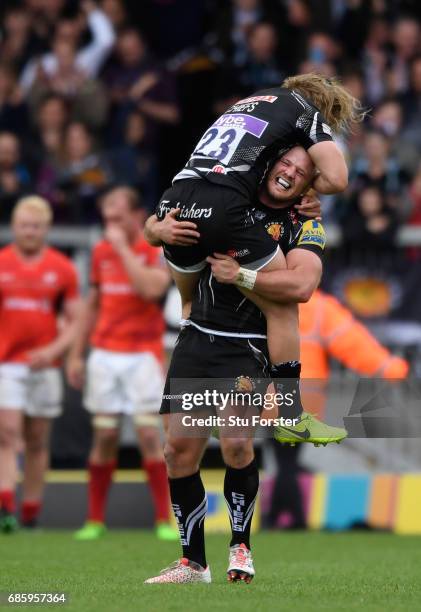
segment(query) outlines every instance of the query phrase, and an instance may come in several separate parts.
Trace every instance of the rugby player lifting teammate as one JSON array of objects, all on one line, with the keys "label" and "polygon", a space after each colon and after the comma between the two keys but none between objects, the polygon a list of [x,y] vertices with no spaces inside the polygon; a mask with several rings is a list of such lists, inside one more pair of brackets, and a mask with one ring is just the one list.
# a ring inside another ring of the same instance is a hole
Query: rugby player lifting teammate
[{"label": "rugby player lifting teammate", "polygon": [[[172,501],[179,526],[183,548],[183,558],[150,582],[210,582],[210,573],[206,566],[203,523],[206,512],[206,498],[198,467],[207,442],[207,434],[193,437],[180,427],[182,407],[173,396],[173,381],[179,378],[205,379],[210,378],[227,378],[234,382],[241,379],[266,390],[269,374],[265,319],[253,303],[245,299],[233,284],[238,264],[232,257],[212,259],[213,270],[208,269],[203,272],[193,301],[191,315],[177,342],[168,374],[161,411],[166,417],[166,454]],[[256,288],[284,304],[280,327],[282,334],[282,359],[286,364],[299,359],[297,302],[308,300],[320,280],[324,233],[320,223],[306,220],[293,209],[297,198],[307,187],[314,174],[314,167],[303,147],[294,147],[274,163],[259,191],[260,204],[256,202],[255,218],[264,230],[285,252],[288,270],[258,273]],[[255,575],[250,549],[250,527],[259,478],[254,456],[252,436],[240,436],[229,427],[220,428],[221,451],[227,467],[224,484],[224,490],[232,525],[228,572],[229,580],[249,580]],[[177,228],[177,222],[170,216],[161,222],[151,219],[148,224],[148,238],[156,243],[160,241],[183,243],[198,235],[191,223]],[[327,441],[344,439],[345,430],[324,425],[305,412],[301,421]],[[277,180],[285,176],[295,185],[291,197],[286,196]],[[278,430],[279,437],[292,436],[289,441],[315,441],[303,435]],[[214,273],[221,282],[215,280]]]},{"label": "rugby player lifting teammate", "polygon": [[[339,131],[363,117],[360,104],[336,80],[313,74],[288,77],[281,87],[259,91],[248,98],[239,101],[218,118],[200,140],[185,167],[175,176],[172,187],[165,192],[156,210],[156,215],[160,220],[173,209],[179,209],[177,219],[195,221],[200,234],[199,242],[187,248],[176,245],[164,245],[164,252],[172,270],[173,277],[181,294],[184,318],[188,317],[193,293],[202,271],[207,264],[206,258],[216,252],[232,254],[240,266],[235,282],[238,288],[259,307],[266,317],[272,378],[278,391],[285,392],[285,379],[293,380],[298,374],[297,365],[283,363],[279,323],[284,308],[267,296],[250,291],[255,286],[257,271],[265,268],[266,272],[282,269],[283,259],[278,247],[255,219],[252,208],[259,187],[271,161],[283,149],[299,144],[307,151],[317,170],[312,182],[313,187],[322,194],[338,193],[346,188],[348,178],[346,164],[342,153],[333,141],[332,130]],[[294,184],[285,177],[279,177],[278,184],[287,198],[294,195]],[[302,407],[298,401],[294,408],[297,418],[302,413]]]}]

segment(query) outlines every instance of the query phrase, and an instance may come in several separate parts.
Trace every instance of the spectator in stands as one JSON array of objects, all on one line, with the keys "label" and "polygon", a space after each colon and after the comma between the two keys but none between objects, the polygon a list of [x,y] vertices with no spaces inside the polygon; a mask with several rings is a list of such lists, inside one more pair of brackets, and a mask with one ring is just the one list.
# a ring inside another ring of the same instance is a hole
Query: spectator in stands
[{"label": "spectator in stands", "polygon": [[28,12],[17,6],[9,9],[6,13],[4,17],[2,32],[2,38],[0,42],[0,47],[1,61],[6,63],[13,67],[16,71],[20,72],[31,53],[30,44],[30,20]]},{"label": "spectator in stands", "polygon": [[16,76],[10,65],[6,64],[0,64],[0,131],[6,130],[14,133],[20,135],[24,134],[27,127],[27,111],[25,103],[23,102],[21,93],[17,85]]},{"label": "spectator in stands", "polygon": [[285,59],[287,72],[290,73],[296,73],[299,65],[304,61],[306,57],[307,41],[313,26],[313,17],[312,4],[310,0],[291,0],[287,5],[286,9],[287,13],[284,20],[284,26],[281,30],[281,35],[280,46],[282,54]]},{"label": "spectator in stands", "polygon": [[260,22],[252,26],[247,37],[247,53],[245,63],[236,66],[232,65],[223,66],[219,71],[217,78],[217,100],[216,110],[218,114],[222,112],[241,97],[245,97],[260,89],[279,86],[286,75],[279,63],[277,58],[278,36],[275,28],[270,22]]},{"label": "spectator in stands", "polygon": [[49,201],[53,206],[56,212],[56,221],[61,222],[59,208],[64,202],[64,193],[58,189],[56,180],[60,161],[63,155],[65,129],[69,121],[69,107],[64,98],[56,94],[48,94],[40,103],[35,121],[32,157],[37,170],[36,179],[36,192]]},{"label": "spectator in stands", "polygon": [[366,186],[376,186],[384,196],[389,207],[395,209],[398,216],[405,219],[410,207],[406,191],[409,178],[401,168],[396,158],[391,155],[390,148],[390,141],[383,132],[373,130],[365,134],[362,153],[352,164],[350,175],[350,184],[348,192],[351,195]]},{"label": "spectator in stands", "polygon": [[120,30],[127,25],[128,21],[128,17],[126,8],[124,0],[102,0],[101,4],[101,8],[107,16],[113,25],[113,26],[116,31]]},{"label": "spectator in stands", "polygon": [[104,154],[95,149],[93,137],[86,126],[80,123],[74,122],[68,125],[65,131],[62,153],[50,156],[49,168],[42,168],[38,176],[38,184],[41,192],[50,195],[55,206],[55,218],[61,222],[72,223],[84,223],[95,222],[99,221],[95,203],[97,197],[113,180],[111,168]]},{"label": "spectator in stands", "polygon": [[[22,75],[21,84],[25,93],[30,90],[40,71],[50,79],[56,75],[63,60],[63,52],[67,57],[71,54],[75,56],[75,63],[78,73],[83,73],[86,77],[95,78],[108,56],[114,44],[115,36],[112,24],[104,12],[97,8],[96,4],[90,0],[83,0],[82,5],[84,11],[87,16],[87,20],[91,35],[91,42],[79,50],[76,50],[76,43],[72,38],[72,25],[70,36],[64,37],[60,30],[56,30],[53,43],[53,51],[31,60],[27,65]],[[67,47],[63,50],[63,43],[67,43]]]},{"label": "spectator in stands", "polygon": [[38,112],[35,119],[35,128],[39,138],[41,146],[45,155],[57,155],[61,148],[64,135],[64,131],[70,117],[69,112],[69,106],[64,98],[57,94],[51,93],[46,96],[39,105]]},{"label": "spectator in stands", "polygon": [[39,70],[28,93],[28,100],[35,113],[40,100],[50,92],[64,97],[72,106],[74,118],[87,124],[94,128],[100,127],[106,119],[108,108],[108,98],[104,87],[100,80],[88,78],[87,74],[78,64],[76,50],[73,42],[59,39],[54,46],[56,62],[55,70],[52,74]]},{"label": "spectator in stands", "polygon": [[412,207],[411,214],[407,222],[412,225],[417,225],[421,226],[421,164],[420,164],[417,172],[414,177],[410,187],[410,195],[412,203]]},{"label": "spectator in stands", "polygon": [[334,67],[334,73],[338,73],[338,69],[342,51],[340,45],[330,36],[324,32],[315,32],[309,36],[307,47],[307,59],[311,64],[313,68],[313,71],[320,72],[320,66],[323,66],[327,64]]},{"label": "spectator in stands", "polygon": [[133,111],[127,117],[125,129],[125,140],[123,145],[110,151],[109,156],[109,160],[113,169],[114,176],[118,177],[119,183],[123,183],[129,185],[138,189],[142,194],[143,205],[148,211],[152,212],[156,205],[159,195],[157,191],[157,160],[154,152],[147,143],[146,138],[146,121],[144,116],[137,111]]},{"label": "spectator in stands", "polygon": [[383,98],[386,93],[386,88],[387,84],[385,79],[388,60],[388,45],[390,41],[390,30],[387,21],[383,18],[378,18],[371,21],[362,54],[360,59],[365,81],[366,97],[370,104],[376,104]]},{"label": "spectator in stands", "polygon": [[238,67],[238,79],[241,90],[241,94],[246,94],[267,87],[271,87],[278,86],[281,81],[285,78],[286,74],[281,68],[277,59],[278,37],[275,27],[269,22],[259,22],[251,28],[247,37],[247,55],[244,63]]},{"label": "spectator in stands", "polygon": [[9,132],[0,132],[0,212],[3,222],[8,220],[11,210],[16,200],[29,189],[31,180],[29,173],[25,165],[21,159],[20,143],[17,137],[13,134]]},{"label": "spectator in stands", "polygon": [[366,186],[355,194],[350,202],[348,212],[342,222],[343,238],[344,247],[349,249],[354,254],[358,254],[362,259],[367,258],[372,254],[376,257],[381,250],[390,252],[395,247],[395,239],[398,226],[395,212],[389,208],[382,193],[378,187],[372,186]]},{"label": "spectator in stands", "polygon": [[263,5],[262,0],[231,0],[222,8],[222,12],[218,12],[217,18],[214,28],[212,39],[220,54],[221,62],[228,62],[235,66],[240,66],[244,64],[248,56],[248,35],[252,28],[263,19],[267,18]]},{"label": "spectator in stands", "polygon": [[421,32],[419,23],[414,19],[410,17],[401,17],[394,25],[392,37],[393,38],[394,50],[391,61],[391,68],[389,72],[389,91],[393,94],[401,94],[407,91],[410,85],[410,79],[409,66],[411,61],[421,50]]},{"label": "spectator in stands", "polygon": [[412,176],[417,169],[419,159],[419,154],[416,147],[409,141],[409,134],[402,133],[403,129],[403,115],[402,106],[394,98],[388,98],[381,103],[373,110],[371,124],[375,130],[378,130],[386,135],[390,141],[390,152],[407,175]]},{"label": "spectator in stands", "polygon": [[147,137],[152,144],[156,144],[157,128],[161,125],[178,123],[179,117],[179,112],[176,100],[175,83],[173,79],[153,57],[148,50],[145,40],[136,29],[131,27],[123,30],[118,36],[115,55],[108,64],[103,77],[113,105],[112,125],[111,127],[113,143],[121,143],[124,138],[124,132],[127,116],[134,108],[140,111],[148,121],[148,132]]},{"label": "spectator in stands", "polygon": [[421,53],[413,59],[410,69],[410,86],[408,90],[400,99],[402,105],[404,121],[404,135],[406,139],[414,143],[420,153],[421,151]]},{"label": "spectator in stands", "polygon": [[57,179],[58,187],[65,192],[68,201],[73,210],[73,218],[82,222],[99,221],[95,203],[98,196],[113,180],[111,168],[104,154],[96,150],[93,136],[85,125],[75,122],[68,125],[65,135],[63,157]]}]

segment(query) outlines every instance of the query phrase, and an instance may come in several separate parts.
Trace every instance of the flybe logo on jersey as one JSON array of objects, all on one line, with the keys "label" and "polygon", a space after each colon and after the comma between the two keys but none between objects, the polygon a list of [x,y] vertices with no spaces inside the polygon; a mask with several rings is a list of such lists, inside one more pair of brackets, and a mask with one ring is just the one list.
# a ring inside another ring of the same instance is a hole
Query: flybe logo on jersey
[{"label": "flybe logo on jersey", "polygon": [[259,138],[261,137],[267,126],[269,123],[253,116],[242,114],[228,114],[221,115],[214,124],[215,127],[231,127],[237,129],[241,129],[245,132],[249,133]]},{"label": "flybe logo on jersey", "polygon": [[298,241],[297,246],[304,245],[312,245],[320,247],[322,249],[324,249],[326,242],[326,237],[325,232],[323,226],[319,222],[315,221],[308,220],[303,224],[300,237]]}]

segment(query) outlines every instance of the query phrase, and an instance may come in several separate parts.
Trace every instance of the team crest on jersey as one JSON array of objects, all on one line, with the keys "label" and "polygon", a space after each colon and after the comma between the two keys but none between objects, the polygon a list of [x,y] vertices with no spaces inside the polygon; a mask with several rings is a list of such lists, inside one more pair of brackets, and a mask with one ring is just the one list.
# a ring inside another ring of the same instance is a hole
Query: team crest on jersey
[{"label": "team crest on jersey", "polygon": [[248,393],[252,392],[255,388],[255,384],[253,380],[248,376],[240,375],[242,376],[238,376],[235,380],[235,384],[234,384],[236,392]]},{"label": "team crest on jersey", "polygon": [[277,242],[280,240],[284,233],[284,227],[282,223],[276,222],[270,222],[265,225],[266,230],[271,237]]},{"label": "team crest on jersey", "polygon": [[326,237],[324,229],[322,225],[317,221],[312,220],[308,220],[303,224],[300,236],[298,241],[297,246],[306,245],[312,245],[320,247],[323,251],[326,243]]}]

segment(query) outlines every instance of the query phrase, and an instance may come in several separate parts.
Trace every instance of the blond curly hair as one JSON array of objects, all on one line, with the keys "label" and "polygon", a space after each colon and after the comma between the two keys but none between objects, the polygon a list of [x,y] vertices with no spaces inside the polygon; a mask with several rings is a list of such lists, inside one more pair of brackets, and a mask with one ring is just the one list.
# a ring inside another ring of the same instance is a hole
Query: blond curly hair
[{"label": "blond curly hair", "polygon": [[309,100],[323,115],[325,119],[335,132],[350,129],[354,123],[362,122],[367,112],[363,107],[360,101],[351,95],[341,84],[338,78],[328,78],[322,75],[314,73],[307,73],[286,78],[282,83],[282,87],[288,89],[296,91]]}]

